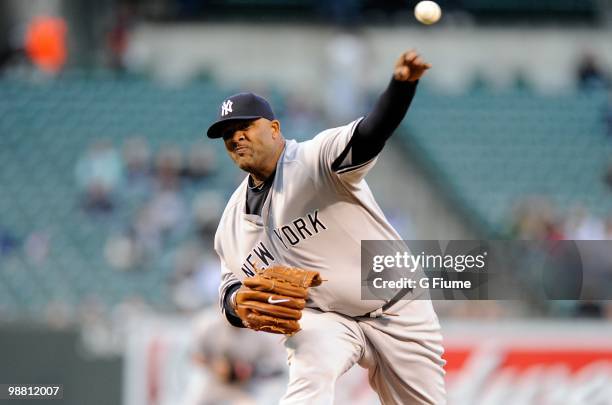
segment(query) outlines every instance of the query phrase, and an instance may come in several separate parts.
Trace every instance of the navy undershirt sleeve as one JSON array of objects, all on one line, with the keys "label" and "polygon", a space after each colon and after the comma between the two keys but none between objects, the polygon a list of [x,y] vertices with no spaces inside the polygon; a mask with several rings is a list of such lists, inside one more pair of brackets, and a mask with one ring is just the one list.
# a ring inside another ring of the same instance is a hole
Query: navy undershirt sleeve
[{"label": "navy undershirt sleeve", "polygon": [[226,289],[223,301],[224,310],[226,318],[230,324],[236,327],[244,328],[242,321],[233,310],[230,300],[233,293],[241,287],[242,283],[237,283],[232,285]]},{"label": "navy undershirt sleeve", "polygon": [[[397,128],[404,117],[414,97],[418,81],[412,82],[407,82],[391,79],[387,88],[379,98],[371,111],[358,125],[346,151],[348,154],[349,147],[352,151],[351,166],[359,165],[368,161],[375,157],[383,148],[386,141]],[[340,157],[336,160],[339,164],[347,155],[343,153],[344,156]]]}]

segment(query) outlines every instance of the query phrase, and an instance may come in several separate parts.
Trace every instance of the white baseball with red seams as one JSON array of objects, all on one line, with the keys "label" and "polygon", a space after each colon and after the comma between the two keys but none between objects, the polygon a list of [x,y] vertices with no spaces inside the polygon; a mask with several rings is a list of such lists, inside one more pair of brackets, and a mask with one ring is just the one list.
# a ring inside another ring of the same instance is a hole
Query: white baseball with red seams
[{"label": "white baseball with red seams", "polygon": [[441,18],[442,12],[440,6],[436,2],[427,0],[418,3],[415,8],[414,13],[417,20],[426,25],[430,25],[436,23]]}]

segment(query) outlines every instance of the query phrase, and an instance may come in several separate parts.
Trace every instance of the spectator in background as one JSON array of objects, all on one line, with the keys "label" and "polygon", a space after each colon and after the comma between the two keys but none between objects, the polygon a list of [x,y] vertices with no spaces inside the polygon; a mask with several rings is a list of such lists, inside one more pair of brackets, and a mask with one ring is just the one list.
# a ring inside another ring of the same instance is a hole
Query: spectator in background
[{"label": "spectator in background", "polygon": [[583,206],[579,206],[574,208],[565,221],[565,232],[569,240],[603,240],[605,235],[604,228],[604,222],[594,216]]},{"label": "spectator in background", "polygon": [[51,241],[48,232],[41,230],[36,230],[29,234],[24,244],[24,251],[29,262],[35,265],[41,265],[45,263],[49,255]]},{"label": "spectator in background", "polygon": [[75,308],[62,299],[52,299],[45,305],[44,312],[45,322],[46,326],[56,330],[68,329],[72,326],[75,316]]},{"label": "spectator in background", "polygon": [[[124,270],[133,268],[150,257],[155,255],[162,249],[167,238],[186,228],[185,204],[180,188],[180,174],[183,160],[181,151],[177,147],[169,146],[162,148],[155,161],[154,177],[151,181],[148,176],[149,170],[149,150],[145,141],[139,138],[134,138],[127,142],[124,148],[124,156],[128,169],[127,182],[140,183],[143,188],[142,195],[147,197],[146,203],[138,208],[133,222],[124,234],[112,236],[107,242],[105,249],[105,254],[108,262],[115,268]],[[128,183],[129,192],[133,191]]]},{"label": "spectator in background", "polygon": [[45,16],[40,16],[33,19],[28,26],[25,39],[25,47],[26,53],[34,65],[42,72],[53,75],[57,74],[63,67],[67,59],[67,50],[66,41],[67,27],[65,21],[61,18]]},{"label": "spectator in background", "polygon": [[180,404],[188,405],[237,404],[260,404],[277,403],[283,394],[287,371],[285,353],[278,349],[276,336],[269,334],[255,333],[251,330],[236,328],[228,324],[214,308],[204,312],[194,319],[192,334],[191,353],[194,368]]},{"label": "spectator in background", "polygon": [[157,228],[156,223],[152,217],[152,211],[146,205],[138,209],[135,219],[127,233],[127,235],[131,238],[141,251],[143,257],[160,251],[162,246],[161,236]]},{"label": "spectator in background", "polygon": [[151,152],[148,144],[143,137],[134,137],[127,139],[123,146],[122,153],[123,162],[125,167],[126,193],[131,196],[142,197],[149,195],[152,187],[151,180]]},{"label": "spectator in background", "polygon": [[604,88],[608,86],[609,82],[606,74],[601,67],[594,54],[590,53],[586,53],[581,58],[578,64],[577,71],[577,78],[580,89],[585,90]]},{"label": "spectator in background", "polygon": [[134,269],[161,251],[167,238],[186,228],[185,202],[180,188],[183,163],[183,154],[177,146],[167,146],[162,148],[157,155],[153,167],[151,165],[151,151],[145,139],[141,137],[132,137],[125,142],[122,152],[125,169],[125,196],[134,197],[137,201],[146,200],[137,208],[134,219],[125,232],[108,237],[105,248],[105,257],[111,266],[120,270]]},{"label": "spectator in background", "polygon": [[115,199],[114,192],[121,182],[122,173],[123,169],[121,160],[119,155],[110,142],[106,141],[98,141],[91,145],[86,154],[78,160],[75,170],[75,174],[78,186],[82,194],[82,205],[88,213],[107,213],[112,211],[116,204]]},{"label": "spectator in background", "polygon": [[107,44],[109,56],[109,64],[111,69],[118,73],[125,71],[125,61],[124,59],[129,40],[129,38],[132,22],[133,11],[128,5],[124,4],[116,8],[113,24],[107,35]]},{"label": "spectator in background", "polygon": [[181,150],[177,147],[173,146],[166,146],[160,150],[156,159],[155,172],[155,190],[153,196],[144,209],[146,210],[145,219],[162,240],[167,236],[179,229],[181,225],[185,225],[185,203],[180,192],[181,182],[180,175],[183,165],[183,158]]},{"label": "spectator in background", "polygon": [[545,236],[545,240],[554,241],[565,240],[566,238],[562,231],[561,227],[557,221],[544,221]]},{"label": "spectator in background", "polygon": [[185,203],[181,194],[175,189],[163,189],[156,192],[152,199],[145,208],[148,212],[146,217],[153,229],[159,236],[163,242],[165,238],[169,237],[180,229],[186,226]]},{"label": "spectator in background", "polygon": [[174,270],[170,282],[171,296],[174,303],[180,310],[187,311],[194,311],[202,309],[205,305],[211,305],[216,302],[218,296],[219,276],[218,263],[216,257],[211,255],[211,249],[204,250],[199,243],[192,241],[186,243],[177,249],[174,261]]},{"label": "spectator in background", "polygon": [[0,75],[4,71],[24,63],[26,56],[24,46],[25,48],[25,39],[23,34],[23,30],[16,26],[2,30],[2,25],[0,22]]},{"label": "spectator in background", "polygon": [[180,175],[183,165],[183,156],[181,150],[175,146],[166,146],[161,149],[156,157],[155,166],[155,174],[156,186],[158,190],[177,190],[180,186]]},{"label": "spectator in background", "polygon": [[135,236],[134,232],[128,232],[124,234],[111,235],[107,240],[104,249],[104,256],[109,265],[118,270],[131,270],[137,267],[143,261],[143,254],[142,247],[138,240]]},{"label": "spectator in background", "polygon": [[0,257],[4,255],[8,255],[15,251],[19,245],[19,241],[14,233],[7,228],[0,226]]},{"label": "spectator in background", "polygon": [[[116,268],[129,268],[141,262],[162,252],[166,241],[169,237],[174,236],[182,229],[186,229],[185,218],[183,213],[184,207],[182,197],[173,191],[163,191],[157,193],[150,202],[138,209],[134,220],[125,234],[118,237],[119,241],[108,242],[108,253],[116,252],[125,256],[124,258],[118,258]],[[110,264],[114,263],[109,259]]]},{"label": "spectator in background", "polygon": [[182,174],[188,179],[194,182],[198,182],[207,178],[215,171],[217,163],[215,153],[202,142],[195,142],[189,149],[186,165]]},{"label": "spectator in background", "polygon": [[92,355],[103,356],[108,356],[113,354],[115,349],[112,345],[113,332],[112,325],[108,316],[109,312],[109,306],[96,292],[90,292],[79,304],[77,317],[80,325],[80,336],[82,343]]},{"label": "spectator in background", "polygon": [[513,233],[515,238],[523,240],[560,240],[565,239],[565,235],[562,231],[554,209],[552,205],[547,199],[539,197],[525,199],[519,204],[515,211],[515,219]]}]

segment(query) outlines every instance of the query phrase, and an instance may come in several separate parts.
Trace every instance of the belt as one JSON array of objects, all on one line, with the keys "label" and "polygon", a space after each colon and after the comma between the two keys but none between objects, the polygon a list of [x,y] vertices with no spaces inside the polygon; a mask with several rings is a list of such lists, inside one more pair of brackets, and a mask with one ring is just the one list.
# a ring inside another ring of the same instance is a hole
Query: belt
[{"label": "belt", "polygon": [[376,318],[385,315],[397,316],[398,314],[389,313],[385,312],[394,305],[409,293],[414,290],[411,288],[405,288],[401,290],[381,307],[362,316],[367,317]]}]

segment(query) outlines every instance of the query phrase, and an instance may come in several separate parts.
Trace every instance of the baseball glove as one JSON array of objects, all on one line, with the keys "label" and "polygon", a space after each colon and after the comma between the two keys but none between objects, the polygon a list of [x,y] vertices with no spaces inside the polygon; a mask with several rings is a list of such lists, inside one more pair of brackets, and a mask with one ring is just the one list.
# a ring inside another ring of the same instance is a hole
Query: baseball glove
[{"label": "baseball glove", "polygon": [[256,330],[279,334],[292,335],[300,330],[299,320],[302,314],[301,312],[305,305],[309,287],[319,286],[323,281],[318,272],[296,268],[277,265],[257,272],[255,276],[244,280],[243,285],[237,292],[235,298],[236,312],[246,327]]}]

